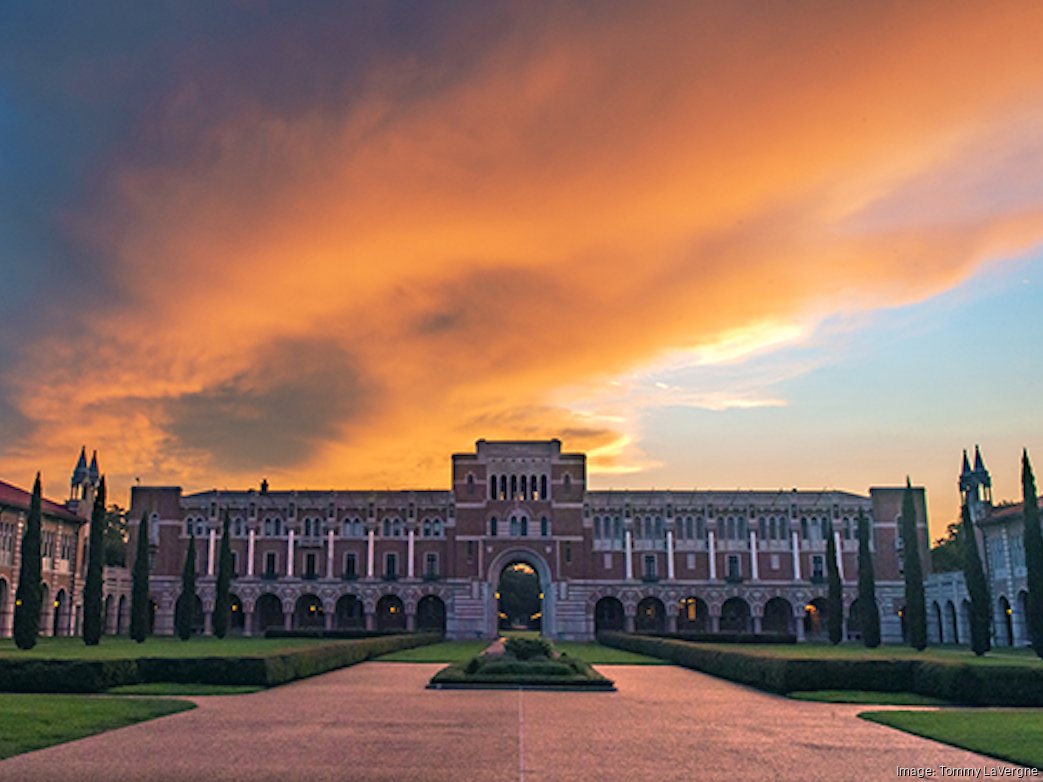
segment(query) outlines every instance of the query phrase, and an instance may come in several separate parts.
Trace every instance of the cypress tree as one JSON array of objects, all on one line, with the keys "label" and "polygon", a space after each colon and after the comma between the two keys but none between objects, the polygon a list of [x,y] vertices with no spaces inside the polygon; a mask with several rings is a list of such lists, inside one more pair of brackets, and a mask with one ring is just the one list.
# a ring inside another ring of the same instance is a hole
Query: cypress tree
[{"label": "cypress tree", "polygon": [[927,647],[926,610],[922,569],[920,557],[915,503],[910,480],[907,476],[907,485],[904,493],[901,519],[903,542],[903,559],[905,582],[905,617],[910,645],[919,651]]},{"label": "cypress tree", "polygon": [[858,598],[859,620],[864,645],[868,648],[877,648],[880,644],[880,621],[875,592],[875,577],[870,546],[870,524],[863,511],[860,511],[857,522],[859,545],[859,594]]},{"label": "cypress tree", "polygon": [[828,530],[826,559],[828,588],[827,595],[827,626],[830,643],[836,646],[842,640],[843,630],[843,610],[842,587],[837,560],[837,550],[832,525],[829,525]]},{"label": "cypress tree", "polygon": [[149,628],[149,560],[148,517],[146,512],[142,516],[139,524],[135,558],[132,573],[131,622],[130,632],[132,639],[139,643],[144,642],[148,634]]},{"label": "cypress tree", "polygon": [[103,611],[102,602],[104,557],[105,559],[104,532],[106,521],[106,511],[105,507],[106,495],[105,479],[102,477],[95,497],[89,530],[88,562],[84,592],[83,621],[83,638],[86,645],[91,646],[99,644],[103,630]]},{"label": "cypress tree", "polygon": [[964,503],[962,509],[962,523],[960,527],[958,539],[962,556],[965,581],[971,604],[970,626],[972,651],[979,656],[984,654],[991,648],[990,629],[991,599],[978,548],[974,525],[968,505]]},{"label": "cypress tree", "polygon": [[212,620],[213,634],[219,638],[225,638],[228,629],[229,597],[232,566],[232,555],[230,543],[230,518],[229,511],[225,508],[222,530],[216,587],[216,594]]},{"label": "cypress tree", "polygon": [[16,593],[13,634],[18,648],[27,650],[35,646],[39,632],[42,596],[41,525],[41,477],[37,472],[32,494],[29,513],[21,545],[21,557],[18,587]]},{"label": "cypress tree", "polygon": [[1043,536],[1041,532],[1035,479],[1026,449],[1023,453],[1022,466],[1024,547],[1027,575],[1028,596],[1027,603],[1027,622],[1031,644],[1037,655],[1043,658]]},{"label": "cypress tree", "polygon": [[175,619],[176,631],[181,640],[188,640],[191,636],[195,610],[196,596],[196,565],[195,526],[193,522],[190,526],[190,533],[182,577],[182,589],[176,608],[176,615]]}]

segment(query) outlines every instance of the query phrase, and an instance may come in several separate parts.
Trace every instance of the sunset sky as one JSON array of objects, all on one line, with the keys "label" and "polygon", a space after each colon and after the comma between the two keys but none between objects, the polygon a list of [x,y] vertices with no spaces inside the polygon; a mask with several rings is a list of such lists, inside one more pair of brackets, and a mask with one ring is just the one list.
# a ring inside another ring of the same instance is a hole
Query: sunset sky
[{"label": "sunset sky", "polygon": [[449,488],[449,454],[472,449],[475,439],[560,437],[566,450],[587,450],[593,488],[840,488],[858,492],[911,479],[927,487],[935,535],[957,514],[960,451],[980,442],[999,498],[1018,498],[1021,447],[1043,461],[1043,3],[916,3],[233,3],[110,4],[108,10],[34,1],[0,8],[0,478],[25,487],[41,469],[47,495],[63,498],[80,446],[95,450],[122,505],[134,480],[198,489],[253,486],[265,475],[274,488]]}]

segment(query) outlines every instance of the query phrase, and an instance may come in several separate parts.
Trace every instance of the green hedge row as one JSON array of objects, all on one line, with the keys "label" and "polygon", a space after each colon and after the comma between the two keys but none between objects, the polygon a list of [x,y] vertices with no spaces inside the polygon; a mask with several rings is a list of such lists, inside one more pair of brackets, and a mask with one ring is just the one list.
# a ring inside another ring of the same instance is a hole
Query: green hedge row
[{"label": "green hedge row", "polygon": [[791,659],[730,649],[722,650],[685,641],[612,632],[599,634],[598,641],[605,645],[668,660],[676,664],[761,689],[782,694],[798,691],[831,690],[858,690],[888,692],[909,692],[969,705],[1014,706],[1043,706],[1043,668],[1020,665],[984,665],[969,663],[908,659],[839,659],[831,657]]},{"label": "green hedge row", "polygon": [[272,686],[348,666],[394,651],[433,643],[441,639],[441,634],[423,633],[338,641],[291,650],[243,656],[184,658],[147,658],[96,661],[0,659],[0,691],[17,692],[52,692],[75,693],[100,692],[119,685],[158,682],[237,684]]}]

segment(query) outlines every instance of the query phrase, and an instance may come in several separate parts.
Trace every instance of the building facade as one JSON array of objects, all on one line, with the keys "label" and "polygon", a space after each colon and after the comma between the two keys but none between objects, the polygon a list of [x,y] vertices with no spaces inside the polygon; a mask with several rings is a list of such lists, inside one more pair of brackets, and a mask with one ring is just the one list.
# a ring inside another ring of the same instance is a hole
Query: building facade
[{"label": "building facade", "polygon": [[[1024,543],[1024,503],[993,504],[991,477],[979,450],[976,446],[972,465],[965,450],[959,482],[961,498],[968,507],[977,529],[977,541],[990,590],[992,613],[992,643],[997,646],[1027,646],[1030,642],[1026,620],[1028,591]],[[970,601],[962,573],[937,573],[926,581],[926,591],[932,641],[940,643],[970,643]]]},{"label": "building facade", "polygon": [[[39,631],[44,635],[69,635],[78,633],[82,614],[82,598],[89,519],[100,477],[96,452],[88,466],[84,449],[73,472],[69,499],[63,504],[43,498],[41,505],[41,545],[43,596]],[[30,492],[0,480],[0,637],[9,637],[12,633],[15,595],[18,587],[22,540],[31,500]]]},{"label": "building facade", "polygon": [[[857,594],[857,516],[863,512],[871,520],[878,603],[884,640],[901,640],[903,588],[899,526],[903,488],[871,488],[867,496],[841,491],[605,491],[588,489],[585,454],[562,452],[560,441],[477,441],[475,452],[453,455],[449,490],[359,491],[272,491],[264,481],[258,489],[183,494],[179,486],[133,487],[130,514],[132,528],[144,513],[150,518],[151,586],[157,634],[172,634],[186,548],[194,537],[199,573],[196,621],[199,632],[210,632],[222,516],[230,514],[234,571],[231,627],[247,635],[273,628],[377,629],[443,629],[452,638],[488,637],[496,633],[499,617],[497,586],[503,569],[520,562],[531,566],[540,577],[542,632],[558,639],[590,639],[601,628],[656,632],[789,632],[801,637],[820,635],[825,629],[826,536],[833,535],[844,588],[845,627],[852,637],[859,633],[851,608]],[[924,491],[914,490],[925,573],[928,567]]]}]

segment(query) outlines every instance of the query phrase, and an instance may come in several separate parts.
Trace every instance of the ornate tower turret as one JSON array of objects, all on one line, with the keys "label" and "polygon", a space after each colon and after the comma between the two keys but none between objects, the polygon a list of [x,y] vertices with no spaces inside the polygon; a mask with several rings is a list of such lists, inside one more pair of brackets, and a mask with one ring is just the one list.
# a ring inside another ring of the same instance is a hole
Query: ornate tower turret
[{"label": "ornate tower turret", "polygon": [[959,484],[962,500],[967,504],[973,519],[976,523],[986,516],[992,507],[992,496],[991,477],[985,466],[978,446],[976,444],[973,469],[971,468],[966,449],[963,454],[963,461]]}]

